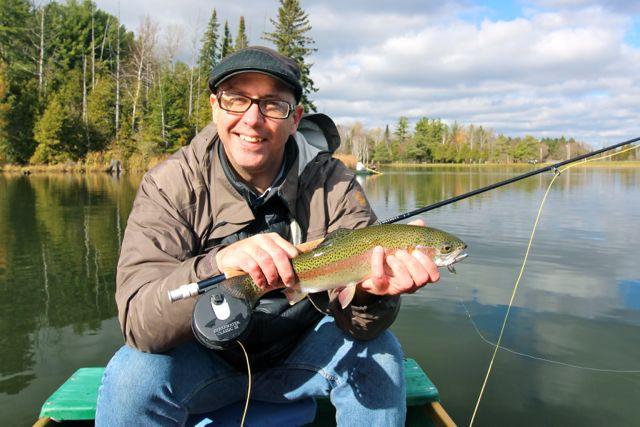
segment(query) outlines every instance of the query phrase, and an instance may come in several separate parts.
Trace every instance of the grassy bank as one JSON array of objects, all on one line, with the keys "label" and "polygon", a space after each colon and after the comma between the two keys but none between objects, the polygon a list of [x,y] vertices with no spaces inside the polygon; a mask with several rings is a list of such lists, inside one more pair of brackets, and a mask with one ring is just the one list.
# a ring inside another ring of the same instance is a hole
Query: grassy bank
[{"label": "grassy bank", "polygon": [[[30,165],[0,164],[0,172],[7,173],[27,174],[36,173],[92,173],[111,172],[111,161],[118,157],[106,154],[100,154],[81,162],[68,162],[56,164],[40,164]],[[170,156],[166,153],[165,155],[151,156],[134,155],[122,161],[122,165],[121,170],[132,173],[143,173],[165,160]]]},{"label": "grassy bank", "polygon": [[[399,162],[381,165],[386,168],[413,168],[454,167],[476,167],[480,168],[485,167],[516,167],[537,169],[555,164],[558,162],[550,163],[533,164],[525,163],[512,163],[508,164],[498,163],[485,163],[481,164],[475,163],[462,163],[458,164],[448,163],[406,163]],[[611,167],[634,168],[640,167],[640,161],[636,160],[628,161],[616,161],[600,160],[598,161],[593,161],[580,164],[575,167]]]},{"label": "grassy bank", "polygon": [[[0,164],[0,172],[21,174],[40,173],[87,173],[110,172],[111,159],[106,160],[106,155],[83,162],[69,162],[57,164],[26,165]],[[525,163],[502,164],[494,163],[477,164],[427,163],[403,163],[399,162],[380,165],[385,168],[448,168],[455,167],[466,168],[501,167],[513,167],[527,169],[535,169],[551,165],[553,163],[546,163],[534,165]],[[170,155],[154,156],[147,156],[135,155],[122,162],[122,170],[132,173],[143,173],[165,160]],[[597,167],[640,168],[640,161],[636,160],[630,161],[613,161],[604,160],[588,162],[575,167]],[[348,168],[355,169],[357,161],[355,156],[338,154],[334,156],[342,161]]]}]

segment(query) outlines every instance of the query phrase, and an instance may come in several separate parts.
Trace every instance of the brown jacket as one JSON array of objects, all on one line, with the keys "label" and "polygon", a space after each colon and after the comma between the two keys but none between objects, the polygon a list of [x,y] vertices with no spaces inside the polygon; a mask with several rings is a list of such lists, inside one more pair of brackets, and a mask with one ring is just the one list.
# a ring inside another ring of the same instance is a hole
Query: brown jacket
[{"label": "brown jacket", "polygon": [[[220,248],[215,242],[242,229],[254,219],[252,211],[224,174],[215,147],[219,142],[214,125],[209,125],[193,139],[191,143],[151,170],[143,177],[129,218],[118,263],[116,297],[120,322],[127,344],[140,350],[150,352],[162,352],[193,338],[190,321],[195,299],[170,303],[166,293],[183,284],[197,281],[220,273],[215,265],[215,255]],[[325,115],[313,115],[303,119],[295,139],[299,148],[298,160],[289,171],[281,190],[281,197],[285,200],[290,214],[300,225],[303,241],[317,239],[339,228],[360,228],[375,222],[375,216],[352,172],[330,154],[340,143],[335,125]],[[313,294],[313,301],[318,308],[335,317],[338,325],[358,339],[371,339],[387,328],[397,316],[400,298],[357,295],[352,304],[344,310],[340,309],[334,295]]]}]

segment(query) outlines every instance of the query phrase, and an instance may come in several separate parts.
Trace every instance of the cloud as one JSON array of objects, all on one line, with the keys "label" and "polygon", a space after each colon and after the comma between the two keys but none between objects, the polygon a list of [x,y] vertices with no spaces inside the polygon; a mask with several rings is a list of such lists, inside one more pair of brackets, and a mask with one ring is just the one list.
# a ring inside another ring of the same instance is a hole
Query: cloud
[{"label": "cloud", "polygon": [[[538,136],[570,135],[597,145],[640,134],[638,99],[640,95],[640,49],[628,40],[636,27],[640,10],[637,2],[584,0],[539,0],[492,7],[474,0],[431,2],[413,0],[354,2],[328,0],[321,2],[302,1],[313,28],[310,34],[318,50],[312,56],[312,77],[320,92],[313,95],[319,109],[344,124],[359,121],[370,127],[393,126],[402,114],[415,120],[422,116],[441,118],[447,122],[473,123],[512,135],[531,134]],[[252,44],[269,44],[260,38],[264,31],[271,31],[270,19],[276,16],[279,1],[253,2],[242,0],[212,4],[199,0],[184,0],[178,4],[165,0],[121,3],[121,15],[128,28],[135,29],[140,17],[149,12],[165,28],[170,24],[184,27],[181,59],[188,61],[192,38],[203,31],[214,6],[221,21],[228,19],[234,36],[239,16],[245,16]],[[102,0],[97,5],[115,14],[117,7],[114,0]]]},{"label": "cloud", "polygon": [[556,10],[560,9],[567,10],[580,10],[591,7],[596,8],[603,8],[617,13],[626,14],[636,14],[640,13],[640,3],[636,1],[620,0],[610,0],[605,2],[596,0],[536,0],[531,3],[540,7]]},{"label": "cloud", "polygon": [[[596,143],[640,132],[640,126],[631,118],[639,112],[633,100],[640,91],[640,80],[634,71],[640,63],[639,51],[624,44],[624,30],[629,18],[593,7],[581,11],[563,12],[543,12],[507,21],[485,20],[477,24],[460,19],[391,36],[376,45],[363,47],[350,54],[340,53],[323,63],[317,62],[313,76],[322,92],[318,104],[324,110],[345,119],[357,120],[370,124],[381,122],[393,124],[401,114],[414,119],[425,116],[478,124],[511,134],[531,133],[538,136],[571,135]],[[348,111],[355,100],[358,114]]]}]

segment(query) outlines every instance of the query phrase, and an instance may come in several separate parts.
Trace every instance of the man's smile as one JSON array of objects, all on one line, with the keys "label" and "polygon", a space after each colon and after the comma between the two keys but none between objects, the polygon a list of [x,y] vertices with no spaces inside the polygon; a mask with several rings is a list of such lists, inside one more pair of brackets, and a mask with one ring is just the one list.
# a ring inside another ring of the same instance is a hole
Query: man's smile
[{"label": "man's smile", "polygon": [[244,141],[246,142],[253,143],[258,143],[263,141],[265,139],[264,138],[257,136],[251,136],[242,134],[238,134],[238,137]]}]

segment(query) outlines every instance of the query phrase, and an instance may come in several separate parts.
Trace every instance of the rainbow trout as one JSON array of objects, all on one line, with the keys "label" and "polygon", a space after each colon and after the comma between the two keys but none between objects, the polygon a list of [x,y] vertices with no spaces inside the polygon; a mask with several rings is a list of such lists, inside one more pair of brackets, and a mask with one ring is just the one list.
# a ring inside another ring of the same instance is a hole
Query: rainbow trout
[{"label": "rainbow trout", "polygon": [[[357,284],[367,279],[370,273],[372,252],[375,246],[383,246],[386,255],[394,254],[398,250],[405,250],[411,253],[414,249],[422,252],[431,258],[438,267],[446,267],[454,273],[453,264],[465,258],[467,254],[463,252],[467,246],[464,242],[455,236],[435,228],[398,224],[381,224],[354,230],[341,229],[328,235],[323,242],[314,249],[293,258],[292,263],[298,279],[295,285],[284,290],[291,304],[295,304],[308,294],[340,288],[344,288],[339,297],[343,309],[351,302]],[[260,297],[273,289],[264,290],[257,286],[247,274],[226,279],[222,283],[233,297],[246,299],[253,308]]]}]

